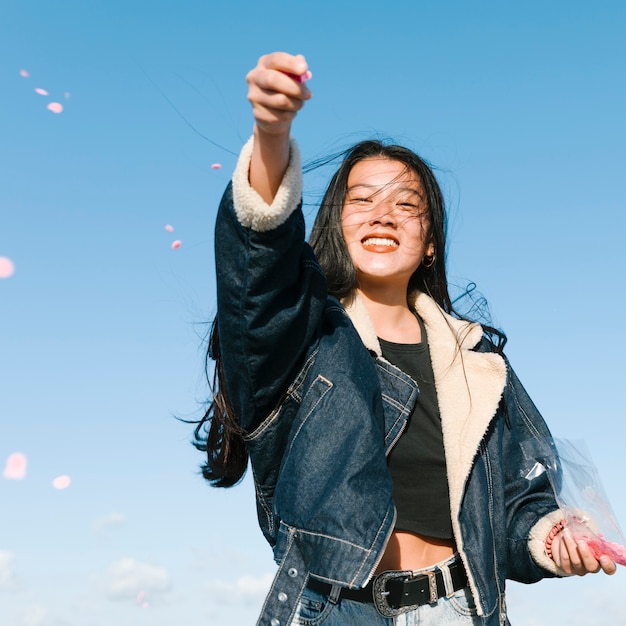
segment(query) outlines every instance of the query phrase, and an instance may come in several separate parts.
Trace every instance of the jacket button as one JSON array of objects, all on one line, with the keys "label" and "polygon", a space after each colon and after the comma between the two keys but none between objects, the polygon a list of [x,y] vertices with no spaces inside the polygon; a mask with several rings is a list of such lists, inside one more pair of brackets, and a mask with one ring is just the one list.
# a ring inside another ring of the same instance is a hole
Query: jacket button
[{"label": "jacket button", "polygon": [[298,573],[298,570],[295,568],[290,568],[288,571],[288,575],[293,578],[297,577]]},{"label": "jacket button", "polygon": [[270,622],[270,626],[280,626],[280,620],[276,619],[278,618],[273,618]]},{"label": "jacket button", "polygon": [[287,601],[288,597],[286,593],[282,592],[280,592],[277,597],[278,599],[278,601],[283,603]]}]

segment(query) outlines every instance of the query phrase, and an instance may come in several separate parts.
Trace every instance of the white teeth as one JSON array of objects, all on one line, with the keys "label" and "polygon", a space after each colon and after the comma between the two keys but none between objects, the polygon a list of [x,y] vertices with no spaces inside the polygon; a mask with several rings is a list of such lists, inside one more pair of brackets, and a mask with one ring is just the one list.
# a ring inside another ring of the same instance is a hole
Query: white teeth
[{"label": "white teeth", "polygon": [[391,239],[375,237],[371,237],[363,240],[363,245],[378,246],[382,246],[397,247],[398,243]]}]

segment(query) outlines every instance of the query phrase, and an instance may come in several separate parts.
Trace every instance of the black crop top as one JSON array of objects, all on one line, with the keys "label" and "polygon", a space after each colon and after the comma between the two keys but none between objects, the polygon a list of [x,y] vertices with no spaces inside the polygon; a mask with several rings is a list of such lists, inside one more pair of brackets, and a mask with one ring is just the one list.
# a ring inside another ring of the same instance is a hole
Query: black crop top
[{"label": "black crop top", "polygon": [[409,418],[408,426],[389,455],[388,464],[393,483],[393,496],[397,511],[396,529],[408,531],[431,537],[449,539],[453,536],[449,505],[449,495],[442,430],[433,373],[424,325],[420,318],[422,342],[418,344],[397,344],[380,339],[383,357],[413,378],[419,386],[418,402]]}]

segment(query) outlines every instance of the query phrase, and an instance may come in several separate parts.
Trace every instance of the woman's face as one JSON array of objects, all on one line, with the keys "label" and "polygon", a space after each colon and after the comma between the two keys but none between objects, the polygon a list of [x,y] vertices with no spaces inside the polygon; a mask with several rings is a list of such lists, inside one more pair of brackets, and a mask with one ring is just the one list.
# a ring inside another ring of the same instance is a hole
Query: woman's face
[{"label": "woman's face", "polygon": [[370,288],[397,287],[406,291],[410,277],[420,265],[425,255],[431,256],[434,252],[434,245],[427,241],[429,227],[427,201],[421,181],[417,174],[403,163],[383,157],[370,157],[358,162],[349,173],[342,215],[342,229],[347,248],[357,272],[359,287],[364,292]]}]

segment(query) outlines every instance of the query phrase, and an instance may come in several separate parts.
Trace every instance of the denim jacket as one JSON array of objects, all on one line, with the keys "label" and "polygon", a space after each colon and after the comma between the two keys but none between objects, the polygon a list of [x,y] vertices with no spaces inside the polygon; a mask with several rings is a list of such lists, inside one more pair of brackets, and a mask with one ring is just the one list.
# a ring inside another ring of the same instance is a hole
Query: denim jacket
[{"label": "denim jacket", "polygon": [[[259,523],[279,567],[257,625],[284,626],[290,623],[308,576],[333,584],[359,589],[371,580],[395,525],[395,510],[386,457],[401,435],[420,391],[411,378],[382,357],[378,339],[363,303],[358,298],[342,303],[328,295],[325,278],[306,239],[301,204],[301,173],[297,146],[292,142],[290,165],[273,203],[269,207],[247,183],[252,139],[244,148],[234,175],[221,200],[215,232],[219,333],[229,398],[245,432],[255,486]],[[417,293],[413,303],[426,326],[441,415],[455,544],[467,570],[470,588],[485,625],[506,624],[505,579],[529,583],[561,573],[544,552],[544,541],[551,527],[562,518],[546,475],[525,478],[522,442],[550,438],[549,430],[506,360],[494,351],[479,325],[450,317],[426,294]]]}]

